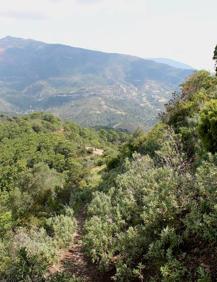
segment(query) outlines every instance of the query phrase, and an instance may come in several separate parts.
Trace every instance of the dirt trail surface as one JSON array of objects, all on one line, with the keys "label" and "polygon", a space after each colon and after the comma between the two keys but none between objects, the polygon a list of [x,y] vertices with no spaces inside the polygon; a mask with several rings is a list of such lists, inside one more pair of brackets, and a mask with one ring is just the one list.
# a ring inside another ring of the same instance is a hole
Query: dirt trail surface
[{"label": "dirt trail surface", "polygon": [[102,156],[104,154],[104,150],[102,149],[100,149],[92,147],[86,147],[87,152],[88,151],[93,155],[98,156]]},{"label": "dirt trail surface", "polygon": [[112,281],[109,276],[99,272],[96,265],[92,264],[84,254],[83,245],[82,239],[84,226],[85,218],[84,212],[81,212],[77,217],[77,229],[72,245],[66,250],[61,252],[59,262],[58,264],[54,265],[48,270],[51,275],[60,272],[65,272],[65,271],[82,279],[82,281],[89,282],[108,282]]}]

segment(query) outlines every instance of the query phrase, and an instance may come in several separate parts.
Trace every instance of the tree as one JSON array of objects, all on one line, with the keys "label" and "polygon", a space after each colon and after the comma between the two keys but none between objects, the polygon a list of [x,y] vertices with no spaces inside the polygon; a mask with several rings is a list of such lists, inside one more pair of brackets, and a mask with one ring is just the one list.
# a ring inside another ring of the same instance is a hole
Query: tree
[{"label": "tree", "polygon": [[213,99],[206,103],[204,108],[201,112],[200,114],[199,127],[199,134],[202,141],[206,149],[207,150],[213,153],[217,152],[217,101]]},{"label": "tree", "polygon": [[217,75],[217,44],[214,51],[214,55],[213,58],[215,61],[216,66],[214,67],[216,67],[215,71],[216,69],[216,77]]}]

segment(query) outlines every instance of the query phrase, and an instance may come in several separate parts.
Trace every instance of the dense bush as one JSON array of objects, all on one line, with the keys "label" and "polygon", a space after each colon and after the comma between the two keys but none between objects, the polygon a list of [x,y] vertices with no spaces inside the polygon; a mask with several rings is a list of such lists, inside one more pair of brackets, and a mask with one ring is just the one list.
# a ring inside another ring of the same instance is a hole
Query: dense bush
[{"label": "dense bush", "polygon": [[[146,279],[153,279],[165,281],[191,281],[191,275],[196,276],[198,267],[200,267],[200,260],[196,261],[193,270],[186,262],[186,258],[182,256],[185,252],[189,253],[193,252],[194,244],[204,244],[213,248],[217,238],[216,225],[216,204],[217,179],[216,166],[211,161],[207,161],[198,168],[194,178],[189,172],[181,173],[169,165],[162,167],[156,167],[149,157],[142,157],[138,155],[134,161],[130,164],[126,172],[117,177],[115,187],[111,188],[108,193],[97,192],[89,208],[89,214],[90,218],[87,222],[85,240],[87,251],[94,261],[99,263],[102,268],[108,270],[115,267],[117,281],[128,281],[136,277],[142,281]],[[201,256],[200,249],[191,254]],[[203,255],[206,260],[210,250]]]},{"label": "dense bush", "polygon": [[55,242],[55,244],[58,248],[62,248],[68,246],[70,242],[72,242],[76,227],[76,223],[73,217],[73,212],[69,207],[66,211],[66,215],[63,215],[63,214],[50,218],[46,221],[46,227],[49,233],[53,238]]},{"label": "dense bush", "polygon": [[114,279],[120,281],[216,281],[217,274],[216,270],[217,266],[215,258],[217,251],[217,227],[216,223],[217,215],[217,161],[216,148],[217,79],[206,72],[200,72],[193,75],[182,87],[182,93],[176,97],[166,106],[167,110],[162,117],[162,121],[147,134],[137,131],[122,151],[107,174],[101,187],[101,192],[96,192],[88,210],[88,219],[86,223],[84,240],[87,254],[103,269],[114,273]]},{"label": "dense bush", "polygon": [[205,148],[209,151],[213,153],[217,151],[217,100],[213,99],[205,104],[204,109],[201,111],[200,116],[199,127],[199,131],[200,137],[204,144]]}]

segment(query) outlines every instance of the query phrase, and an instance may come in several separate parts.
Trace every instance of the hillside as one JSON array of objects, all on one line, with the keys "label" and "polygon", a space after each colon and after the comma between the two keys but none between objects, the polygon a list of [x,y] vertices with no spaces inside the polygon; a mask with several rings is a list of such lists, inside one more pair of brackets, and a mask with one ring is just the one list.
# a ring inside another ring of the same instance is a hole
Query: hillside
[{"label": "hillside", "polygon": [[66,282],[138,281],[181,281],[216,281],[217,277],[217,228],[216,224],[217,210],[217,78],[204,71],[200,71],[191,76],[182,86],[180,94],[173,97],[167,104],[165,113],[161,115],[161,121],[148,132],[138,130],[132,135],[119,131],[102,129],[98,131],[82,128],[70,122],[64,122],[51,114],[39,113],[17,117],[1,116],[0,131],[0,190],[0,238],[0,276],[3,281]]},{"label": "hillside", "polygon": [[9,112],[25,113],[35,111],[48,111],[54,113],[63,118],[73,120],[85,126],[106,126],[120,128],[134,129],[139,126],[147,129],[155,123],[157,114],[162,111],[164,103],[171,97],[171,94],[193,70],[175,68],[168,65],[127,55],[113,54],[87,50],[58,44],[48,44],[36,41],[10,37],[0,39],[0,112]]},{"label": "hillside", "polygon": [[116,281],[201,281],[217,281],[217,275],[217,228],[216,224],[217,188],[217,78],[204,71],[200,71],[187,80],[183,85],[180,96],[174,96],[166,106],[166,111],[161,117],[161,122],[147,133],[137,131],[129,142],[122,149],[119,156],[109,164],[108,173],[100,187],[100,191],[96,193],[88,208],[88,219],[86,225],[86,234],[84,240],[88,254],[101,268],[112,272]]},{"label": "hillside", "polygon": [[126,133],[113,130],[94,130],[82,128],[70,122],[64,122],[50,114],[42,113],[33,113],[33,114],[20,117],[9,117],[4,115],[0,116],[0,148],[1,152],[0,161],[0,245],[0,281],[16,282],[27,281],[41,282],[46,281],[55,281],[44,277],[53,263],[57,263],[62,250],[67,248],[75,242],[80,222],[78,216],[100,181],[100,174],[104,169],[108,161],[117,154],[120,144],[127,141],[130,137]]}]

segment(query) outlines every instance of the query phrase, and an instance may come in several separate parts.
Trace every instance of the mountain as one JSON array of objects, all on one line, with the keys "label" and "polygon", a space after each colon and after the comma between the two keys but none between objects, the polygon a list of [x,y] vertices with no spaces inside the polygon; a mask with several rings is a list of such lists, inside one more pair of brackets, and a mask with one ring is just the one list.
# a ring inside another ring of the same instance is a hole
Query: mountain
[{"label": "mountain", "polygon": [[85,126],[107,126],[118,128],[134,129],[139,126],[147,129],[156,122],[156,116],[163,108],[164,103],[170,98],[172,93],[194,70],[176,68],[150,60],[142,59],[134,56],[94,51],[58,44],[48,44],[33,40],[10,37],[0,38],[0,111],[5,112],[27,113],[34,111],[47,111],[52,112],[63,118],[73,120]]},{"label": "mountain", "polygon": [[153,61],[164,64],[166,64],[173,67],[181,69],[186,69],[193,70],[193,66],[192,68],[191,66],[178,61],[166,58],[154,58]]}]

